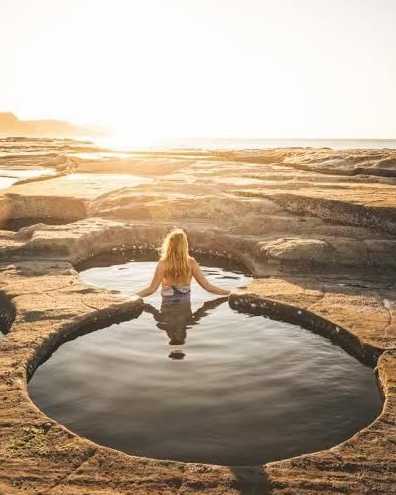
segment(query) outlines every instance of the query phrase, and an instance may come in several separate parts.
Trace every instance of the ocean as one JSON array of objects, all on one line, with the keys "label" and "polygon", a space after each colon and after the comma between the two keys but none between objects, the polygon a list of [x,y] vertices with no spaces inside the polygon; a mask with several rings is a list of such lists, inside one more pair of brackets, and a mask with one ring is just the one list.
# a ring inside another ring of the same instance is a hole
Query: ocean
[{"label": "ocean", "polygon": [[346,149],[396,149],[396,139],[265,139],[211,138],[171,139],[161,140],[143,144],[135,143],[132,136],[130,141],[125,137],[121,140],[114,138],[107,138],[93,139],[94,142],[112,149],[122,151],[126,151],[139,149],[144,150],[169,148],[178,149],[225,149],[229,150],[244,149],[290,148],[295,147]]}]

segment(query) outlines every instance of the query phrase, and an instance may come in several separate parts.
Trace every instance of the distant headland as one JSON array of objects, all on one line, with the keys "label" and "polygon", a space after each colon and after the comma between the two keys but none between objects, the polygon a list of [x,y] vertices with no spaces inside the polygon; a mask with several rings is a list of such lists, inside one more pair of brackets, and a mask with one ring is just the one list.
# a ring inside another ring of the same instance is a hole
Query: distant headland
[{"label": "distant headland", "polygon": [[105,134],[104,130],[94,127],[92,128],[80,126],[64,121],[58,120],[20,120],[13,112],[0,112],[0,136],[51,137],[56,137],[73,138],[87,136],[96,136]]}]

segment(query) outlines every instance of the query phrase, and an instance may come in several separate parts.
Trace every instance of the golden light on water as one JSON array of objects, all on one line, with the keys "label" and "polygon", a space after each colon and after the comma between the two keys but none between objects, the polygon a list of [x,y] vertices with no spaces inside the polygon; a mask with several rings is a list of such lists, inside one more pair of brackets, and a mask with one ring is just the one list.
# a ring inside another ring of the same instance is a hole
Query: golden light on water
[{"label": "golden light on water", "polygon": [[134,132],[125,132],[125,129],[118,131],[114,129],[104,136],[87,136],[87,139],[94,142],[101,147],[118,151],[126,151],[142,149],[147,149],[157,147],[161,145],[166,145],[166,141],[157,140],[152,136],[147,135],[145,136],[133,133]]}]

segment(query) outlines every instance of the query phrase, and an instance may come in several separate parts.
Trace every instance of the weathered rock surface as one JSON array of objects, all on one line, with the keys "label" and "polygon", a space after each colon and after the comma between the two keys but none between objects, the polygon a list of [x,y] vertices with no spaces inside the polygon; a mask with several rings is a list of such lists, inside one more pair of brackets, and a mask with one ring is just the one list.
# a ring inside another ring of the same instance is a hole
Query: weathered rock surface
[{"label": "weathered rock surface", "polygon": [[[369,264],[384,265],[384,259],[393,266],[392,257],[394,234],[396,233],[395,179],[361,175],[350,176],[337,169],[337,175],[327,175],[321,164],[331,159],[345,159],[355,164],[365,160],[371,162],[380,161],[391,167],[396,152],[379,150],[340,151],[295,149],[245,152],[174,152],[125,154],[119,157],[105,155],[94,160],[91,153],[60,153],[72,162],[75,173],[43,181],[16,185],[7,190],[0,201],[0,218],[5,226],[8,219],[53,220],[69,222],[90,216],[111,218],[131,221],[194,222],[208,223],[234,234],[261,236],[263,241],[276,241],[280,239],[293,239],[294,252],[289,242],[287,258],[298,257],[306,238],[331,248],[318,257],[322,264],[348,264],[359,259]],[[316,166],[315,171],[296,170],[296,164],[308,164]],[[367,249],[362,258],[361,239],[370,243],[370,257]],[[274,258],[278,260],[279,250],[267,249],[268,254],[278,252]],[[377,256],[376,249],[386,256]]]},{"label": "weathered rock surface", "polygon": [[[0,224],[7,228],[7,222],[29,218],[30,225],[15,231],[0,230],[0,328],[8,334],[0,339],[0,494],[106,495],[149,494],[305,494],[396,494],[396,310],[395,245],[396,239],[395,152],[391,150],[350,150],[340,151],[303,149],[205,152],[193,150],[122,154],[103,153],[82,143],[31,140],[30,144],[6,141],[8,166],[30,162],[19,154],[23,146],[36,167],[49,150],[56,169],[70,171],[81,181],[65,176],[13,186],[0,196]],[[73,434],[38,410],[28,396],[26,382],[40,362],[69,337],[139,314],[142,303],[139,299],[126,300],[114,293],[82,285],[73,266],[93,256],[114,249],[154,249],[167,230],[176,223],[188,230],[193,250],[230,257],[246,265],[256,276],[245,294],[233,295],[229,303],[237,309],[295,322],[328,337],[368,364],[375,366],[385,399],[383,412],[375,422],[342,444],[328,450],[262,466],[228,467],[170,462],[134,457],[100,446]],[[128,174],[143,176],[146,180],[136,177],[134,183],[127,183]],[[69,224],[48,225],[55,219]]]},{"label": "weathered rock surface", "polygon": [[[395,481],[395,403],[396,351],[388,351],[379,359],[378,371],[386,399],[383,413],[373,424],[343,444],[327,451],[258,467],[235,468],[166,462],[131,457],[97,445],[76,436],[45,416],[31,403],[26,390],[26,379],[41,360],[66,338],[88,326],[103,326],[117,318],[128,318],[139,313],[140,300],[123,301],[120,297],[101,290],[85,287],[79,283],[77,274],[68,262],[23,261],[1,265],[2,290],[15,306],[16,318],[7,337],[0,340],[0,390],[2,406],[0,416],[0,488],[5,493],[49,493],[67,494],[104,493],[109,494],[156,493],[246,493],[255,489],[260,493],[284,494],[291,493],[392,493]],[[233,296],[231,304],[238,303],[241,310],[257,312],[264,303],[263,311],[271,316],[303,322],[307,325],[321,315],[334,323],[312,324],[317,330],[332,336],[353,352],[360,348],[368,359],[374,359],[388,345],[394,348],[396,333],[391,322],[396,308],[396,293],[389,279],[374,282],[345,279],[343,283],[330,277],[315,284],[308,278],[285,279],[273,277],[269,279],[258,279],[248,289],[257,295]]]}]

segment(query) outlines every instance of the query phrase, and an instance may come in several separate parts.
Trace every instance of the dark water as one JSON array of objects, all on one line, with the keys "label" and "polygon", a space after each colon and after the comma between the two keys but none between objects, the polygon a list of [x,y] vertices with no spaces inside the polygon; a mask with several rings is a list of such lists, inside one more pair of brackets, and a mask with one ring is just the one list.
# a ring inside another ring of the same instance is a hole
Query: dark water
[{"label": "dark water", "polygon": [[0,341],[4,335],[8,332],[11,327],[15,317],[15,308],[7,297],[0,292]]},{"label": "dark water", "polygon": [[[74,431],[99,443],[133,454],[149,457],[231,465],[258,464],[330,447],[346,439],[374,419],[382,406],[373,372],[326,339],[294,325],[275,321],[259,316],[250,316],[234,312],[225,300],[212,297],[194,285],[191,308],[188,304],[171,308],[161,308],[159,295],[148,298],[146,311],[136,320],[114,325],[76,339],[63,345],[36,372],[30,384],[30,394],[42,410]],[[86,282],[131,294],[150,279],[155,263],[148,261],[137,261],[113,266],[88,269],[81,273],[81,278]],[[205,272],[212,281],[227,288],[245,285],[248,279],[245,275],[222,268],[206,267]]]}]

